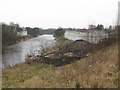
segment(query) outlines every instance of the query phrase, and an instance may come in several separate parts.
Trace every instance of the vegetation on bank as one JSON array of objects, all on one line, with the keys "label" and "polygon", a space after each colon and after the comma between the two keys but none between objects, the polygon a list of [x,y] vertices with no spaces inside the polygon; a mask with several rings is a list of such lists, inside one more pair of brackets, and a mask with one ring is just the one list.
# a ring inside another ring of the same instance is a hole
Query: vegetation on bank
[{"label": "vegetation on bank", "polygon": [[73,42],[73,40],[68,40],[70,39],[64,38],[65,31],[63,30],[65,29],[59,28],[58,29],[54,31],[54,33],[53,37],[54,37],[56,41],[56,45],[54,47],[50,48],[49,47],[47,48],[42,48],[42,52],[41,55],[43,55],[51,53],[57,51],[62,48],[67,46]]},{"label": "vegetation on bank", "polygon": [[[23,64],[19,64],[14,67],[10,68],[7,68],[3,70],[3,88],[16,88],[14,87],[21,88],[117,88],[118,86],[118,81],[119,83],[118,76],[119,71],[118,68],[118,44],[116,39],[116,41],[111,40],[112,43],[108,45],[107,43],[106,46],[101,48],[93,53],[92,53],[86,58],[84,58],[67,65],[59,67],[55,67],[51,65],[39,63],[38,62],[28,61],[27,62]],[[60,44],[57,45],[60,46],[62,45],[59,45],[65,41],[60,41]],[[71,42],[66,39],[66,43]],[[52,52],[52,48],[51,50],[47,50],[50,52]],[[100,47],[102,45],[101,43]]]},{"label": "vegetation on bank", "polygon": [[[15,67],[3,69],[3,77],[2,75],[3,80],[2,87],[5,88],[117,88],[118,86],[119,81],[118,74],[119,73],[118,66],[118,48],[117,37],[113,38],[105,39],[98,44],[95,48],[99,48],[94,52],[89,54],[89,56],[85,58],[78,60],[74,62],[73,63],[58,67],[55,67],[51,65],[32,61],[33,60],[26,61],[26,63],[22,64],[17,64]],[[60,49],[61,48],[66,46],[73,42],[73,41],[63,38],[64,33],[63,32],[61,36],[59,32],[56,32],[56,37],[57,42],[55,47],[43,49],[43,55],[54,52]]]},{"label": "vegetation on bank", "polygon": [[13,44],[18,42],[23,41],[32,37],[31,35],[27,35],[23,36],[17,34],[17,32],[22,31],[22,28],[17,24],[12,23],[9,25],[3,23],[1,24],[2,26],[2,43],[3,47],[6,46]]},{"label": "vegetation on bank", "polygon": [[50,53],[55,52],[59,50],[63,47],[67,46],[73,42],[72,40],[67,39],[63,37],[59,38],[56,38],[56,42],[58,42],[54,44],[56,45],[50,48],[48,47],[49,48],[44,48],[42,47],[41,55],[45,55]]},{"label": "vegetation on bank", "polygon": [[[20,83],[21,84],[25,81],[33,77],[34,76],[41,70],[47,69],[48,70],[53,70],[56,68],[51,65],[45,64],[43,64],[37,63],[32,60],[29,60],[27,61],[26,62],[22,64],[18,64],[14,67],[9,67],[5,69],[3,69],[3,75],[2,79],[3,77],[3,82],[2,84],[3,88],[12,88],[14,87],[19,88],[21,87]],[[57,39],[57,42],[55,46],[51,48],[42,48],[42,52],[41,55],[44,55],[58,50],[64,46],[66,46],[74,41],[70,40],[69,40],[65,38],[63,38],[59,39],[61,38]],[[7,74],[8,73],[10,74]]]}]

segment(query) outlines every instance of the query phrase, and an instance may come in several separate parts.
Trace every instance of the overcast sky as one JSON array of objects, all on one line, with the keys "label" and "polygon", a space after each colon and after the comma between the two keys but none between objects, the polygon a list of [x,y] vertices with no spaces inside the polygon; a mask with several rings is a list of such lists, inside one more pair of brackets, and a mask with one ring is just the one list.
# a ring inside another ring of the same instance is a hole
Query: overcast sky
[{"label": "overcast sky", "polygon": [[0,0],[0,22],[4,22],[8,24],[9,22],[13,22],[18,23],[23,27],[29,26],[31,27],[50,28],[57,28],[60,26],[64,28],[66,27],[67,29],[68,27],[75,28],[87,28],[89,24],[103,24],[106,26],[112,25],[116,24],[117,17],[118,1],[120,1],[120,0]]}]

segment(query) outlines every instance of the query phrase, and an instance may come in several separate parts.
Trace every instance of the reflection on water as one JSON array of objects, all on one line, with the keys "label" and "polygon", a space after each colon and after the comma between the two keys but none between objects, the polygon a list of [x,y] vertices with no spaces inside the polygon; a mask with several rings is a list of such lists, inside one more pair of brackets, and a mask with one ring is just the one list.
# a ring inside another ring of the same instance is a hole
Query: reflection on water
[{"label": "reflection on water", "polygon": [[2,68],[9,66],[11,66],[11,67],[19,63],[21,63],[25,62],[25,61],[28,57],[28,55],[35,55],[40,54],[40,53],[42,49],[42,48],[51,47],[55,44],[55,41],[53,36],[51,35],[43,35],[35,38],[33,38],[29,40],[18,43],[10,46],[6,47],[4,53],[3,52],[2,64]]}]

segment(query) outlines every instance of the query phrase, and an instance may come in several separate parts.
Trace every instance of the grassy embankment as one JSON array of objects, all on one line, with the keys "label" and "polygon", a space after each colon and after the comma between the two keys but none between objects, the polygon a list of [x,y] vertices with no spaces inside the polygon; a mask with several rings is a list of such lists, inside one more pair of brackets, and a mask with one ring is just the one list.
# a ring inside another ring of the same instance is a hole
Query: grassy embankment
[{"label": "grassy embankment", "polygon": [[[80,60],[64,66],[58,67],[54,67],[51,65],[43,64],[35,62],[27,62],[23,64],[18,64],[16,67],[4,69],[3,72],[3,88],[13,88],[17,87],[22,88],[72,88],[76,87],[85,88],[114,88],[118,87],[118,45],[117,43],[113,43],[113,44],[105,48],[99,50],[87,57]],[[62,43],[63,45],[63,41],[61,41]]]}]

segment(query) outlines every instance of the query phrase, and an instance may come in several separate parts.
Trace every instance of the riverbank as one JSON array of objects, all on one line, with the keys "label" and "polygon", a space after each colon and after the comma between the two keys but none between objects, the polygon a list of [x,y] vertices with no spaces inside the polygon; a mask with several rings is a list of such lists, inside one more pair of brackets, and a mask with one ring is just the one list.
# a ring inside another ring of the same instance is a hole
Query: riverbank
[{"label": "riverbank", "polygon": [[3,69],[3,88],[16,88],[14,87],[21,88],[73,88],[77,87],[84,88],[117,88],[118,86],[118,46],[117,42],[112,44],[107,47],[102,48],[89,55],[88,57],[77,60],[74,62],[73,63],[58,67],[54,67],[53,65],[40,63],[31,61],[29,61],[23,64],[19,64],[15,66],[17,67]]},{"label": "riverbank", "polygon": [[48,48],[50,48],[54,46],[55,42],[54,37],[51,35],[42,35],[40,36],[39,36],[35,38],[30,39],[16,44],[8,46],[9,47],[5,47],[2,54],[3,56],[2,60],[3,60],[2,64],[2,68],[4,68],[8,66],[12,66],[11,67],[17,64],[22,63],[24,63],[27,59],[28,61],[28,56],[32,57],[30,59],[35,57],[36,56],[41,54],[42,50],[42,49],[50,47]]},{"label": "riverbank", "polygon": [[2,45],[3,48],[9,46],[20,42],[25,41],[32,38],[32,36],[31,35],[27,35],[25,36],[19,36],[16,40],[12,41],[13,40],[9,41],[5,41],[3,36],[3,38],[2,38],[4,43]]}]

